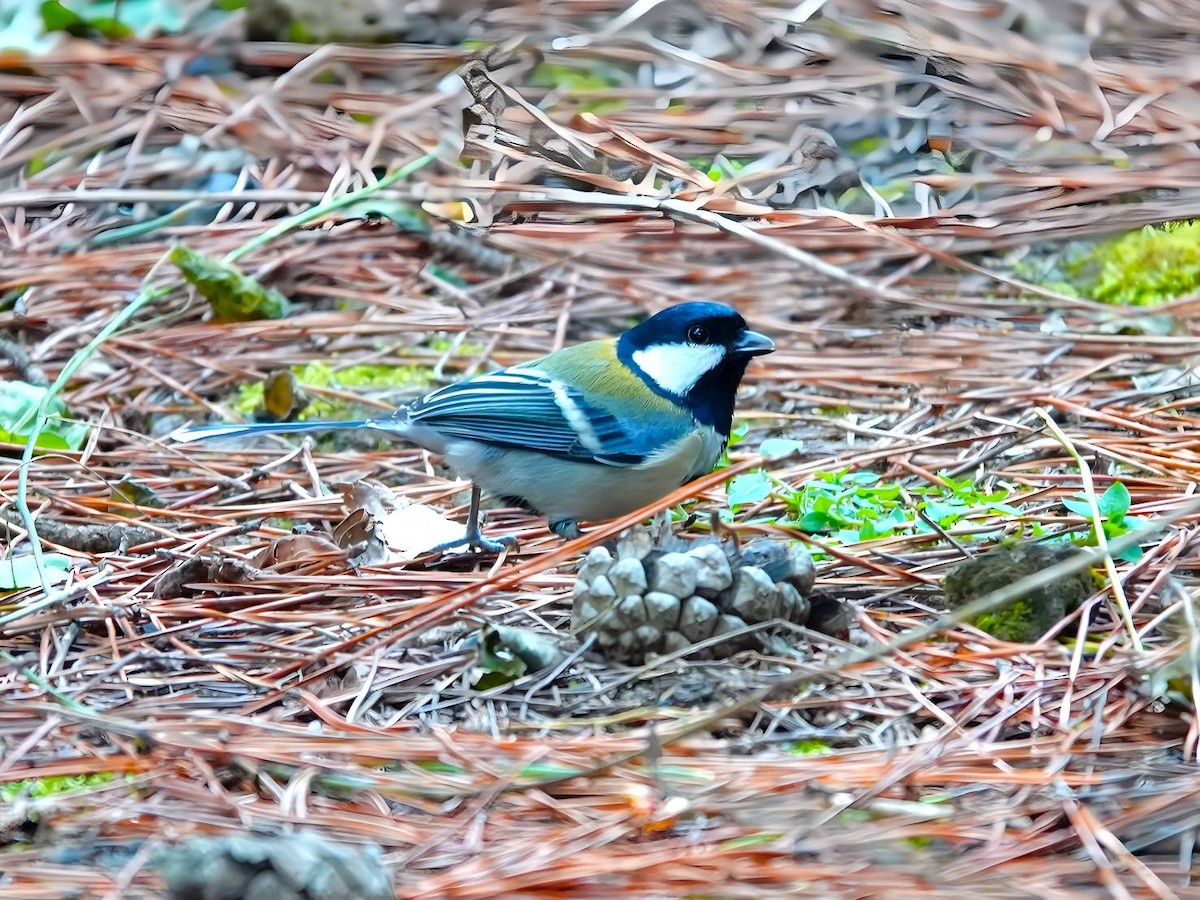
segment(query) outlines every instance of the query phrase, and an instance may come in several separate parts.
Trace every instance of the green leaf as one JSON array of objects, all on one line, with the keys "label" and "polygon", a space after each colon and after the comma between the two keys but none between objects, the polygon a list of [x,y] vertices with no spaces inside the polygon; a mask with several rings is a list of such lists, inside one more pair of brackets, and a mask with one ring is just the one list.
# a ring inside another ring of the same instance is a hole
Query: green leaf
[{"label": "green leaf", "polygon": [[48,52],[57,43],[57,38],[47,34],[41,9],[38,3],[25,0],[21,2],[0,4],[0,49],[17,51],[32,55],[38,55]]},{"label": "green leaf", "polygon": [[832,523],[828,515],[824,513],[815,511],[804,514],[800,519],[799,528],[803,531],[810,533],[822,532],[829,529]]},{"label": "green leaf", "polygon": [[419,768],[431,772],[441,774],[460,775],[464,775],[464,769],[460,766],[447,763],[437,760],[419,760],[414,764]]},{"label": "green leaf", "polygon": [[1064,507],[1070,511],[1091,521],[1092,513],[1091,506],[1086,500],[1082,500],[1069,498],[1065,498],[1060,501]]},{"label": "green leaf", "polygon": [[480,629],[477,650],[477,662],[484,671],[472,686],[477,690],[486,690],[504,685],[532,671],[540,671],[560,662],[565,657],[561,647],[553,638],[530,629],[499,625],[485,625]]},{"label": "green leaf", "polygon": [[[18,381],[0,381],[0,441],[19,444],[27,443],[36,419],[36,412],[47,392],[47,388]],[[49,420],[38,436],[35,446],[42,449],[55,450],[76,450],[81,447],[87,435],[87,425],[62,419],[67,411],[65,405],[59,398],[53,398],[48,406]]]},{"label": "green leaf", "polygon": [[560,644],[550,636],[531,629],[500,625],[485,625],[480,631],[479,652],[479,664],[488,671],[516,677],[532,671],[540,671],[555,665],[565,657]]},{"label": "green leaf", "polygon": [[129,38],[135,35],[134,30],[116,18],[107,16],[90,19],[88,25],[102,36],[109,39],[114,40]]},{"label": "green leaf", "polygon": [[[42,586],[42,580],[39,574],[35,557],[31,555],[27,555],[0,560],[0,591],[10,591]],[[42,555],[47,584],[54,585],[67,581],[71,559],[63,554],[48,553]]]},{"label": "green leaf", "polygon": [[729,483],[727,489],[728,503],[732,509],[744,505],[758,503],[770,496],[774,488],[774,484],[766,473],[761,471],[754,471],[733,477]]},{"label": "green leaf", "polygon": [[43,5],[59,7],[49,16],[42,10],[48,24],[52,18],[58,22],[74,14],[76,22],[68,22],[68,31],[75,24],[82,23],[106,37],[115,38],[131,36],[146,38],[159,34],[174,34],[182,32],[188,23],[183,4],[174,0],[86,0],[63,0],[63,2],[53,2]]},{"label": "green leaf", "polygon": [[1099,499],[1098,504],[1101,513],[1112,522],[1119,524],[1124,518],[1130,507],[1131,497],[1127,488],[1119,481],[1114,481]]},{"label": "green leaf", "polygon": [[180,270],[185,278],[212,306],[216,320],[222,322],[248,321],[258,319],[277,319],[286,316],[291,308],[290,302],[278,291],[263,287],[236,267],[190,249],[182,245],[178,245],[171,250],[170,259]]},{"label": "green leaf", "polygon": [[424,268],[424,272],[454,287],[461,288],[467,287],[468,283],[462,278],[450,270],[438,264],[429,264]]},{"label": "green leaf", "polygon": [[742,422],[731,429],[730,436],[727,447],[731,448],[741,443],[749,433],[750,427],[747,422]]},{"label": "green leaf", "polygon": [[945,527],[952,524],[968,512],[970,508],[961,500],[955,499],[949,502],[943,502],[930,501],[923,504],[923,510],[929,518],[941,526]]},{"label": "green leaf", "polygon": [[859,488],[856,493],[861,497],[870,497],[876,502],[884,502],[897,500],[901,497],[902,491],[902,486],[898,483],[891,483],[876,486],[869,488]]},{"label": "green leaf", "polygon": [[802,452],[804,445],[802,441],[784,438],[767,438],[762,441],[759,449],[761,454],[772,460],[781,459]]},{"label": "green leaf", "polygon": [[472,684],[473,689],[479,691],[487,691],[507,684],[514,680],[519,675],[512,675],[500,672],[483,672]]},{"label": "green leaf", "polygon": [[56,0],[47,0],[41,4],[40,12],[46,32],[61,31],[71,31],[85,25],[84,20],[75,12]]},{"label": "green leaf", "polygon": [[878,473],[867,471],[856,471],[846,475],[844,479],[846,482],[861,485],[873,485],[879,482],[881,477]]}]

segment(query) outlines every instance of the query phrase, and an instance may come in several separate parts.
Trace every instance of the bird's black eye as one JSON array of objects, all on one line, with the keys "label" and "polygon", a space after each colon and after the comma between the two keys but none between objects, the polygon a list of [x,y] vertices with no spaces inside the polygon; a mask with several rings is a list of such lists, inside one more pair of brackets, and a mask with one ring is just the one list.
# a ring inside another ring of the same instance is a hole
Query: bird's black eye
[{"label": "bird's black eye", "polygon": [[689,342],[702,345],[710,343],[710,333],[706,327],[699,325],[694,325],[689,327],[687,334],[687,338]]}]

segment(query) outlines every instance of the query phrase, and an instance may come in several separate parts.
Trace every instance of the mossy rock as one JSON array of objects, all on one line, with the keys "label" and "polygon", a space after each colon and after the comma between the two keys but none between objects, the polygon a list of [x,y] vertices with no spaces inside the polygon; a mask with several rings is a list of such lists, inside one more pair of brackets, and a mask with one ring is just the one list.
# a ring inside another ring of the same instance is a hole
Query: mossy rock
[{"label": "mossy rock", "polygon": [[[1075,610],[1096,588],[1090,571],[1083,570],[1039,587],[1000,607],[975,617],[970,624],[1001,640],[1022,643],[1033,642],[1069,613]],[[1079,552],[1078,548],[1070,544],[1025,543],[999,546],[991,551],[963,562],[946,575],[941,586],[952,607],[962,606],[1012,583],[1050,567]]]}]

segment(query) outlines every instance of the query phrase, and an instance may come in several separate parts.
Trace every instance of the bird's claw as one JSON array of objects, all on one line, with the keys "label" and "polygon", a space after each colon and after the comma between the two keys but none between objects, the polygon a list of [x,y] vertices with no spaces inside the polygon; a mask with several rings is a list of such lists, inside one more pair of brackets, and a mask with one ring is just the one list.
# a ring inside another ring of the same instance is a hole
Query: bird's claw
[{"label": "bird's claw", "polygon": [[510,534],[497,539],[489,539],[477,531],[467,533],[463,537],[439,544],[424,552],[431,554],[442,554],[449,550],[463,547],[479,552],[500,553],[507,549],[516,549],[518,545],[517,538]]},{"label": "bird's claw", "polygon": [[559,520],[549,523],[549,529],[554,533],[564,540],[573,540],[582,536],[582,532],[577,522],[570,520]]}]

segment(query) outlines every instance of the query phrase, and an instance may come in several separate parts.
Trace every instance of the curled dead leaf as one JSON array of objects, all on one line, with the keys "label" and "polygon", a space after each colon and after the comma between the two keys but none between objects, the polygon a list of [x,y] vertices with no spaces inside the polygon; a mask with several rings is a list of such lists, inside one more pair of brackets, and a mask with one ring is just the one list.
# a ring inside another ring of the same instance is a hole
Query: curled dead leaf
[{"label": "curled dead leaf", "polygon": [[328,537],[314,533],[303,533],[284,536],[274,541],[260,552],[251,562],[260,569],[297,574],[309,574],[331,568],[345,569],[348,552]]},{"label": "curled dead leaf", "polygon": [[230,584],[244,584],[254,581],[260,574],[258,569],[239,560],[211,555],[203,555],[183,560],[161,575],[154,584],[153,595],[157,599],[171,599],[191,596],[199,592],[193,585],[209,583]]},{"label": "curled dead leaf", "polygon": [[433,546],[462,537],[463,526],[448,519],[430,507],[399,498],[387,487],[368,481],[336,485],[351,511],[333,530],[334,542],[349,554],[354,565],[369,565],[413,560]]}]

